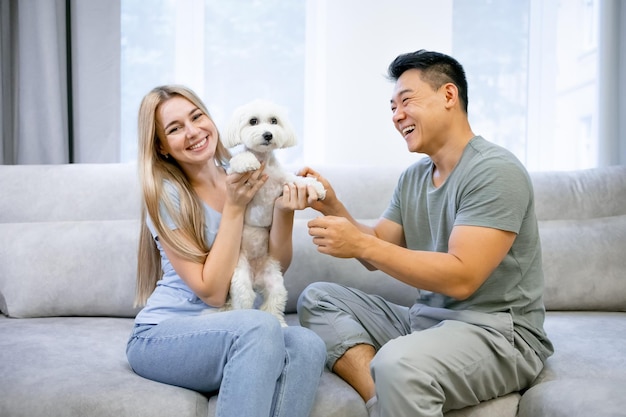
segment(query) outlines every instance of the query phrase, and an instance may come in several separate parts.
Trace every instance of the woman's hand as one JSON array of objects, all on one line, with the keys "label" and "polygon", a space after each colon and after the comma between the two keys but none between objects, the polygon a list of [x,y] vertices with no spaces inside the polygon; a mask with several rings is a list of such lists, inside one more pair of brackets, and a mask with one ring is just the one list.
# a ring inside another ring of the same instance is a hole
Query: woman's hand
[{"label": "woman's hand", "polygon": [[314,195],[315,199],[317,199],[317,195],[311,186],[307,186],[306,184],[300,184],[290,183],[284,185],[282,195],[277,198],[275,202],[275,209],[282,211],[288,211],[303,210],[309,206],[309,199]]},{"label": "woman's hand", "polygon": [[263,162],[258,170],[246,172],[247,173],[234,173],[227,175],[226,182],[227,193],[226,194],[226,200],[232,204],[240,207],[245,208],[255,195],[268,179],[267,175],[262,173],[265,167],[265,162]]}]

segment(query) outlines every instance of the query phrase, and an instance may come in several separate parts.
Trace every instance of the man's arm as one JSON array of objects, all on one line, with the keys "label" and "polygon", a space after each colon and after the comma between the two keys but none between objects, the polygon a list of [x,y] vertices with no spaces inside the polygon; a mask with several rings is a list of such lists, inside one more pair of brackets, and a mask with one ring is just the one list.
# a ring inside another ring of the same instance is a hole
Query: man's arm
[{"label": "man's arm", "polygon": [[[310,207],[326,216],[332,216],[346,219],[350,223],[360,231],[361,233],[377,237],[388,242],[392,242],[405,247],[403,230],[400,225],[383,218],[379,220],[378,224],[373,227],[363,224],[357,221],[338,198],[333,188],[327,179],[322,176],[316,171],[307,166],[296,175],[307,176],[315,178],[322,183],[327,192],[324,200],[315,200],[309,203]],[[369,271],[378,269],[363,259],[357,258]]]},{"label": "man's arm", "polygon": [[457,299],[464,299],[472,295],[484,282],[501,262],[509,251],[516,237],[515,233],[486,227],[466,226],[455,226],[450,237],[446,253],[412,250],[404,248],[401,227],[388,220],[381,220],[376,228],[378,235],[364,233],[345,218],[329,216],[309,221],[309,232],[320,252],[342,258],[357,258],[399,280],[417,288],[444,294]]}]

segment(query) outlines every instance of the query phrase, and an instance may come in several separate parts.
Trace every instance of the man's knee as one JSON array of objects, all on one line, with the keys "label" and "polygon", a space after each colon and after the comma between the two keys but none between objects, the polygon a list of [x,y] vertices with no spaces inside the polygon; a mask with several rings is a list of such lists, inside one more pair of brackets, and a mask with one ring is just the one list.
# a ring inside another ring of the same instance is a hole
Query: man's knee
[{"label": "man's knee", "polygon": [[440,408],[445,399],[444,393],[437,380],[436,373],[426,363],[430,360],[425,356],[421,355],[417,352],[408,356],[405,349],[399,346],[398,340],[392,340],[381,347],[371,362],[370,369],[374,381],[379,402],[383,404],[416,403],[420,407],[424,406]]},{"label": "man's knee", "polygon": [[319,308],[319,301],[328,294],[330,288],[336,285],[336,284],[325,282],[315,282],[310,284],[303,290],[298,299],[297,304],[297,311],[298,317],[302,326],[308,327],[307,325],[312,315],[317,314],[315,313]]},{"label": "man's knee", "polygon": [[371,373],[377,385],[384,385],[388,384],[395,385],[402,385],[401,379],[406,371],[406,358],[403,358],[399,352],[394,349],[394,341],[391,340],[380,348],[370,363],[370,367]]},{"label": "man's knee", "polygon": [[427,358],[419,354],[419,349],[415,349],[415,351],[408,354],[406,348],[399,339],[394,339],[382,346],[378,351],[371,362],[370,368],[377,385],[388,384],[394,386],[405,386],[410,383],[414,385],[416,379],[427,379],[432,381],[432,377],[428,375],[430,372],[427,366],[420,366],[428,363]]}]

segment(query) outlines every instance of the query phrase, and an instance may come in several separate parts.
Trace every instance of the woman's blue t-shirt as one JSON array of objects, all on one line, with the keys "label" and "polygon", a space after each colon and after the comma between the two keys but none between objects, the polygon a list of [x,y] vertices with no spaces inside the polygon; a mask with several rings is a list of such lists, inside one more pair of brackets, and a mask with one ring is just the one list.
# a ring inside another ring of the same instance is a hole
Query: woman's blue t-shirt
[{"label": "woman's blue t-shirt", "polygon": [[[146,223],[154,239],[161,258],[162,279],[158,281],[155,289],[147,301],[146,306],[137,314],[135,324],[155,324],[172,317],[183,315],[199,315],[218,311],[217,308],[209,306],[200,299],[178,275],[171,264],[161,245],[155,228],[151,218],[147,215]],[[207,244],[211,247],[215,239],[221,219],[221,214],[207,205],[203,203],[205,218],[205,237]],[[171,199],[176,209],[180,208],[180,198],[176,187],[167,180],[164,184],[165,191]],[[173,220],[165,208],[164,203],[160,204],[160,213],[166,225],[173,230],[177,228]]]}]

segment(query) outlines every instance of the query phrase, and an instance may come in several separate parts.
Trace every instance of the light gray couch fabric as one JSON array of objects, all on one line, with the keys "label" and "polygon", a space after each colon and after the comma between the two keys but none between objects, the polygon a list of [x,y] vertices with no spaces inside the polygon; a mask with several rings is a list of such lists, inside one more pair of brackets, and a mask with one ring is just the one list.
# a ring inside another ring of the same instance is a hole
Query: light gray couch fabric
[{"label": "light gray couch fabric", "polygon": [[[34,416],[214,416],[215,397],[150,381],[135,375],[126,362],[125,345],[137,310],[132,308],[135,284],[136,251],[139,222],[139,189],[134,164],[82,164],[46,166],[0,166],[0,407],[1,417]],[[448,412],[445,417],[626,416],[623,392],[626,379],[626,166],[570,172],[532,173],[541,236],[546,283],[547,331],[557,351],[531,389],[485,402],[474,407]],[[336,281],[382,295],[395,302],[411,305],[415,291],[379,272],[368,272],[357,261],[335,259],[317,253],[306,230],[306,221],[318,214],[309,210],[297,214],[294,235],[294,261],[284,277],[289,292],[288,323],[296,326],[295,305],[299,293],[311,281]],[[315,168],[330,179],[340,197],[357,219],[373,223],[386,207],[402,167],[379,168],[320,166]],[[355,391],[334,374],[324,372],[312,417],[368,417],[362,401]]]}]

